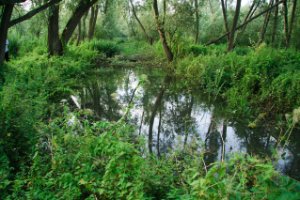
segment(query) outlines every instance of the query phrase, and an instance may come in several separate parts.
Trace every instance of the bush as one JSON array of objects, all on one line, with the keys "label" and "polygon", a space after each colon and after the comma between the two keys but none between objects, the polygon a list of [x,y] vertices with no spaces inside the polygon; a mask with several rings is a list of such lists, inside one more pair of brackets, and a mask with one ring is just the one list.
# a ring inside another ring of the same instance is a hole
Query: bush
[{"label": "bush", "polygon": [[[96,197],[100,199],[143,199],[144,195],[143,190],[143,185],[141,180],[144,161],[132,144],[122,141],[121,135],[127,133],[131,130],[123,125],[115,125],[104,122],[99,122],[90,127],[87,123],[83,123],[82,131],[75,133],[73,128],[68,125],[67,118],[58,118],[47,125],[40,127],[41,133],[41,139],[34,157],[32,166],[29,173],[20,173],[18,178],[24,181],[19,185],[20,181],[15,181],[13,197],[23,196],[32,199],[87,199]],[[27,185],[26,190],[21,189]],[[47,138],[49,142],[45,144]]]},{"label": "bush", "polygon": [[9,198],[25,197],[29,199],[148,199],[233,199],[273,199],[277,197],[288,197],[295,200],[299,198],[300,184],[277,173],[269,161],[264,162],[253,157],[242,155],[237,155],[233,158],[223,163],[213,163],[206,173],[202,160],[202,155],[194,151],[176,151],[159,159],[146,154],[142,154],[139,149],[144,148],[144,143],[133,135],[133,128],[123,123],[93,122],[87,120],[87,112],[73,113],[80,125],[68,125],[69,109],[65,108],[65,112],[50,123],[39,126],[40,134],[35,154],[32,158],[33,163],[29,170],[18,174],[17,179],[12,182],[12,193]]},{"label": "bush", "polygon": [[[9,180],[14,179],[14,174],[30,165],[30,158],[38,139],[37,125],[43,122],[50,120],[57,110],[55,105],[59,104],[62,99],[70,94],[76,85],[76,79],[84,76],[86,71],[90,69],[91,64],[87,57],[71,57],[72,53],[63,57],[54,57],[50,58],[46,55],[39,55],[34,52],[26,55],[18,60],[13,60],[6,64],[5,77],[5,83],[1,86],[0,97],[0,143],[1,163],[6,157],[8,161]],[[3,185],[1,182],[0,194],[2,193]],[[4,179],[5,183],[8,182]]]},{"label": "bush", "polygon": [[209,52],[208,51],[207,47],[199,45],[191,45],[188,50],[188,52],[193,54],[195,56],[201,55],[205,55]]},{"label": "bush", "polygon": [[89,49],[97,51],[98,53],[102,53],[106,55],[106,57],[112,57],[120,53],[120,50],[116,43],[110,41],[100,40],[93,40],[89,42],[83,44],[83,46],[89,48]]},{"label": "bush", "polygon": [[225,54],[218,54],[210,53],[206,55],[201,55],[194,57],[188,56],[177,63],[176,72],[178,76],[186,78],[188,84],[195,85],[202,88],[207,92],[215,96],[220,95],[226,98],[230,106],[235,109],[247,110],[250,105],[264,110],[270,112],[271,109],[276,112],[289,112],[300,105],[299,90],[300,54],[292,50],[276,50],[263,46],[259,46],[254,52],[252,49],[238,48],[233,52]]}]

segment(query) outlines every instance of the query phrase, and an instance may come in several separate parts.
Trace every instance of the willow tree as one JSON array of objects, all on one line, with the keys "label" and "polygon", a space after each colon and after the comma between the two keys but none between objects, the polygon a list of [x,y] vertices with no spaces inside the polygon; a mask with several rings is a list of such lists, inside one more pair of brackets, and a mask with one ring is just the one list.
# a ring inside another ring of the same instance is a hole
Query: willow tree
[{"label": "willow tree", "polygon": [[[272,10],[269,10],[265,15],[265,16],[262,28],[261,27],[259,42],[258,42],[259,44],[263,42],[264,40],[267,29],[270,19]],[[269,7],[273,6],[274,2],[274,0],[270,0],[268,7]]]},{"label": "willow tree", "polygon": [[174,57],[170,47],[168,44],[164,28],[164,20],[162,21],[160,20],[160,16],[158,7],[158,3],[157,0],[153,0],[153,7],[155,19],[157,30],[159,34],[161,43],[162,43],[163,48],[167,58],[169,62],[172,62]]},{"label": "willow tree", "polygon": [[[234,31],[236,32],[237,30],[242,29],[246,26],[251,22],[265,14],[271,10],[275,8],[278,8],[279,5],[283,3],[284,0],[283,0],[276,2],[276,3],[265,10],[264,10],[248,19],[241,24],[235,27]],[[231,34],[231,32],[227,32],[217,38],[212,40],[207,43],[206,44],[206,45],[210,45],[215,43],[221,40],[226,37],[230,34]]]},{"label": "willow tree", "polygon": [[135,6],[132,0],[129,0],[132,10],[132,13],[134,17],[138,23],[145,37],[150,45],[152,45],[153,41],[153,39],[147,32],[144,26],[138,16],[136,10]]},{"label": "willow tree", "polygon": [[290,46],[290,42],[293,30],[294,24],[296,20],[296,12],[297,0],[293,0],[292,3],[292,7],[291,11],[290,20],[288,19],[289,17],[289,13],[288,4],[287,0],[283,0],[283,7],[284,23],[285,41],[285,46],[288,47]]},{"label": "willow tree", "polygon": [[29,19],[39,13],[58,2],[62,1],[60,0],[53,0],[45,1],[45,3],[29,11],[25,14],[17,18],[11,20],[14,7],[17,3],[21,3],[26,1],[24,0],[0,0],[0,6],[3,6],[3,12],[1,16],[0,29],[0,64],[2,64],[4,60],[5,50],[5,41],[6,41],[9,28],[17,24]]},{"label": "willow tree", "polygon": [[232,25],[231,30],[228,36],[228,46],[227,50],[229,51],[233,50],[234,46],[235,34],[239,18],[241,5],[241,0],[237,0],[236,5],[235,12]]},{"label": "willow tree", "polygon": [[98,16],[99,10],[99,5],[94,5],[96,6],[92,6],[90,10],[91,10],[90,18],[89,23],[88,37],[90,41],[93,38],[95,31],[96,24]]},{"label": "willow tree", "polygon": [[5,43],[7,36],[9,27],[9,23],[12,15],[14,4],[8,4],[4,6],[4,8],[1,19],[0,30],[1,31],[0,36],[0,64],[3,63],[5,54],[5,47],[6,41]]},{"label": "willow tree", "polygon": [[88,10],[99,0],[80,0],[77,5],[72,15],[69,19],[60,37],[59,32],[59,4],[53,5],[49,10],[48,35],[48,51],[49,55],[62,55],[63,53],[63,46],[65,46],[69,41],[73,33],[80,21],[84,14],[88,12]]}]

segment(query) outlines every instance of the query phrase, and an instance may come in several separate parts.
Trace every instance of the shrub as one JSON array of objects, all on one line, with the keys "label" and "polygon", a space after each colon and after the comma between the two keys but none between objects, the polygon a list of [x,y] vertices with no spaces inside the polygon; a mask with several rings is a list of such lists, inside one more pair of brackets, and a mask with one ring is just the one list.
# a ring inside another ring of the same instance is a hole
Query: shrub
[{"label": "shrub", "polygon": [[106,57],[112,57],[120,53],[120,50],[116,43],[110,41],[100,40],[93,40],[91,41],[83,44],[83,46],[87,46],[89,49],[97,51],[98,53],[102,53],[106,55]]},{"label": "shrub", "polygon": [[276,112],[290,112],[294,108],[300,106],[299,89],[299,84],[300,54],[293,50],[275,50],[265,46],[261,46],[253,51],[252,49],[238,48],[233,52],[225,54],[216,54],[200,55],[195,57],[189,56],[183,59],[176,64],[176,72],[178,76],[186,78],[187,82],[193,85],[197,85],[210,94],[214,95],[221,95],[226,98],[230,106],[241,111],[248,110],[249,106],[254,106],[263,109],[269,113],[271,108]]},{"label": "shrub", "polygon": [[208,51],[207,47],[199,45],[191,45],[188,50],[188,52],[193,54],[195,56],[201,55],[205,55],[209,52]]},{"label": "shrub", "polygon": [[37,127],[38,124],[49,120],[56,111],[55,105],[59,104],[62,98],[69,95],[74,87],[77,78],[82,77],[91,65],[89,60],[85,57],[77,58],[70,57],[71,53],[63,57],[53,57],[49,59],[47,55],[39,55],[33,52],[19,59],[10,62],[6,64],[5,77],[5,83],[1,86],[0,97],[0,147],[2,162],[6,157],[10,167],[8,168],[10,173],[9,180],[14,179],[14,173],[26,168],[30,163],[30,157],[33,153],[34,147],[38,140]]}]

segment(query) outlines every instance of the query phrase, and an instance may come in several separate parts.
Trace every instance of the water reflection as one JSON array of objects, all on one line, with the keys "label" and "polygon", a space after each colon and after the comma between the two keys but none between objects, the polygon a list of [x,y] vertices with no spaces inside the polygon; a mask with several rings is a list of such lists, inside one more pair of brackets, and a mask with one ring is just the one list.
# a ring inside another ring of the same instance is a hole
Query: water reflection
[{"label": "water reflection", "polygon": [[[201,144],[197,148],[204,152],[204,158],[206,163],[227,159],[235,152],[243,152],[258,155],[270,155],[276,146],[276,137],[277,130],[267,124],[262,127],[254,129],[249,129],[246,123],[236,121],[229,117],[222,103],[209,104],[205,97],[200,91],[189,92],[176,89],[176,83],[166,81],[165,77],[160,70],[147,68],[137,69],[115,69],[109,68],[103,69],[93,78],[86,81],[80,95],[83,108],[89,108],[94,110],[97,119],[113,121],[119,120],[125,113],[128,106],[131,102],[131,109],[128,115],[128,122],[136,125],[136,134],[142,134],[146,136],[148,143],[147,148],[149,152],[157,154],[158,156],[174,149],[184,149],[196,143]],[[300,156],[299,129],[292,136],[291,142],[286,149],[277,149],[282,156],[276,162],[276,166],[280,171],[300,180]],[[144,74],[147,74],[148,81],[144,81]],[[139,84],[142,80],[144,84]]]}]

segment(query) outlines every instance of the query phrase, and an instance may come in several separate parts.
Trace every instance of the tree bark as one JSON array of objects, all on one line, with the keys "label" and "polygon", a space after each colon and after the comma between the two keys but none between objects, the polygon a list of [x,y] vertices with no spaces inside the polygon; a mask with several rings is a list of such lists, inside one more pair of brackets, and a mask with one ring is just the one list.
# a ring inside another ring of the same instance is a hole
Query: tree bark
[{"label": "tree bark", "polygon": [[99,7],[97,4],[95,7],[94,19],[92,23],[92,29],[90,35],[90,39],[92,39],[94,37],[96,25],[99,11]]},{"label": "tree bark", "polygon": [[[247,14],[243,22],[244,23],[249,19],[251,19],[258,7],[260,3],[260,1],[257,1],[253,0],[253,1]],[[241,33],[242,31],[242,34],[245,30],[247,26],[246,24],[242,29]]]},{"label": "tree bark", "polygon": [[[270,18],[271,12],[271,10],[269,10],[266,14],[263,25],[261,30],[260,37],[258,44],[261,44],[264,40],[265,36],[265,32],[266,33]],[[272,0],[269,2],[269,6],[267,7],[271,7],[273,5],[274,1],[275,0]]]},{"label": "tree bark", "polygon": [[232,26],[231,31],[229,34],[228,49],[226,50],[230,51],[233,50],[234,47],[235,35],[237,25],[240,13],[241,4],[241,0],[237,0],[236,6],[235,13]]},{"label": "tree bark", "polygon": [[[277,5],[275,9],[275,10],[273,26],[272,37],[272,38],[271,40],[273,47],[275,42],[277,29],[278,21],[278,12],[279,10]],[[275,0],[275,4],[278,4],[278,1],[280,0]]]},{"label": "tree bark", "polygon": [[48,52],[50,56],[57,55],[62,55],[63,53],[63,49],[61,41],[59,35],[59,5],[52,5],[49,10],[48,35]]},{"label": "tree bark", "polygon": [[85,40],[87,34],[86,33],[86,25],[87,13],[85,14],[84,15],[81,19],[80,22],[81,20],[82,26],[82,40]]},{"label": "tree bark", "polygon": [[78,34],[77,41],[76,45],[78,46],[80,44],[81,40],[81,31],[82,33],[81,27],[81,23],[82,25],[81,20],[78,25]]},{"label": "tree bark", "polygon": [[146,38],[150,45],[154,44],[153,43],[153,42],[152,38],[148,35],[146,30],[145,28],[138,17],[134,6],[132,0],[130,0],[130,3],[131,5],[134,18],[135,18],[143,32]]},{"label": "tree bark", "polygon": [[61,40],[63,44],[67,44],[71,37],[75,29],[83,15],[90,9],[90,7],[94,5],[97,1],[98,0],[93,0],[85,1],[87,0],[82,0],[79,4],[75,10],[73,14],[69,20],[64,30],[63,31],[61,38]]},{"label": "tree bark", "polygon": [[159,13],[157,0],[153,0],[153,9],[154,11],[156,24],[157,28],[160,38],[164,51],[169,62],[172,62],[173,60],[173,54],[167,42],[166,36],[165,33],[163,26],[160,21],[159,17]]},{"label": "tree bark", "polygon": [[104,10],[104,14],[106,15],[108,11],[109,5],[109,0],[107,0],[105,1]]},{"label": "tree bark", "polygon": [[287,48],[289,43],[288,38],[289,33],[288,22],[288,11],[287,0],[283,0],[283,9],[284,21],[284,25],[285,41],[285,45]]},{"label": "tree bark", "polygon": [[287,39],[287,43],[286,47],[289,47],[290,46],[290,42],[292,34],[294,24],[296,16],[296,12],[297,0],[293,0],[292,12],[291,14],[290,23],[288,31]]},{"label": "tree bark", "polygon": [[92,27],[93,29],[93,24],[95,16],[95,8],[94,6],[89,10],[91,10],[89,22],[88,38],[90,40],[91,40],[93,36],[92,31],[93,33]]},{"label": "tree bark", "polygon": [[199,9],[198,0],[194,0],[195,8],[195,17],[196,19],[195,24],[196,22],[195,27],[195,43],[196,45],[199,41]]},{"label": "tree bark", "polygon": [[6,4],[4,8],[4,10],[1,18],[0,31],[0,66],[3,62],[5,57],[5,48],[7,36],[8,34],[9,24],[12,14],[14,6],[14,4]]},{"label": "tree bark", "polygon": [[[225,30],[228,34],[229,32],[229,28],[227,16],[227,11],[226,7],[227,7],[224,1],[225,0],[221,0],[222,10],[223,17],[224,21]],[[227,41],[229,41],[229,35],[227,35]]]}]

